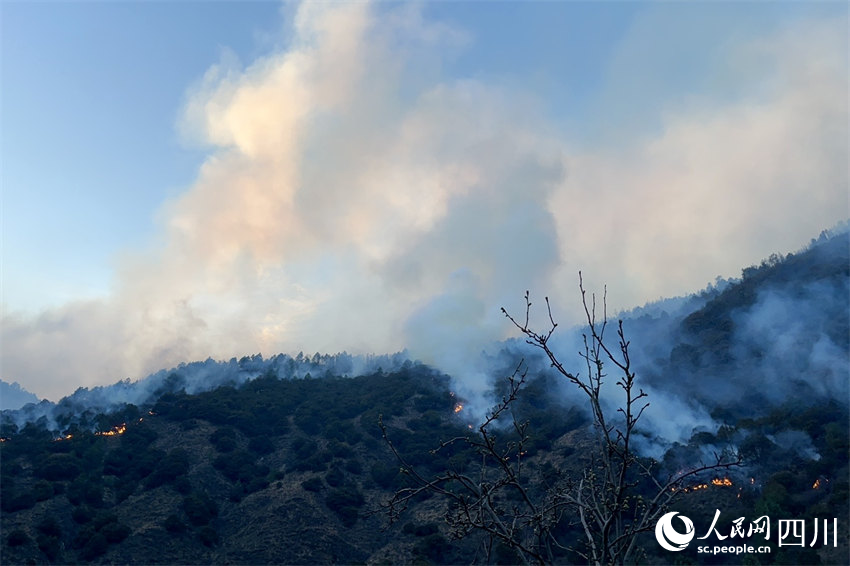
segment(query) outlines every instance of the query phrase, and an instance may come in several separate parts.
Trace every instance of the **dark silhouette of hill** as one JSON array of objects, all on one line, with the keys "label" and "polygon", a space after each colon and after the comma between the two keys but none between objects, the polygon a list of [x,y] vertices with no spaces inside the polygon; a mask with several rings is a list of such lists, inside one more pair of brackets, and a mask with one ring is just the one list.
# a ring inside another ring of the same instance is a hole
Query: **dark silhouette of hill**
[{"label": "dark silhouette of hill", "polygon": [[[478,457],[463,448],[433,453],[440,440],[470,434],[446,378],[421,365],[409,364],[397,372],[346,378],[283,380],[269,374],[237,387],[226,387],[193,395],[180,392],[165,394],[148,410],[129,405],[120,412],[99,416],[96,432],[71,426],[60,439],[43,428],[31,424],[18,431],[6,430],[0,448],[3,563],[253,564],[356,563],[468,563],[478,556],[475,538],[453,541],[443,520],[445,501],[422,497],[399,523],[389,526],[379,506],[408,480],[383,441],[377,418],[382,415],[392,442],[419,471],[436,474],[447,468],[474,469]],[[722,436],[739,438],[742,450],[760,463],[752,485],[745,477],[732,476],[732,486],[713,487],[684,496],[679,509],[694,516],[720,507],[733,514],[768,506],[779,516],[847,515],[847,408],[836,405],[772,415],[740,422],[716,434],[696,435],[687,446],[675,446],[666,457],[671,461],[692,457],[689,451],[719,442]],[[559,474],[579,471],[586,462],[591,443],[583,411],[550,402],[551,383],[541,376],[529,383],[516,410],[520,417],[529,420],[534,439],[526,456],[531,480],[541,486]],[[809,435],[820,457],[817,461],[800,457],[781,437],[800,430]],[[802,558],[830,560],[831,553],[847,551],[845,545],[837,549],[807,549]],[[670,559],[653,553],[653,540],[646,541],[653,563]],[[510,563],[512,554],[502,548],[502,558]],[[568,518],[562,528],[569,535]],[[776,556],[789,556],[787,548]]]},{"label": "dark silhouette of hill", "polygon": [[181,390],[192,394],[211,390],[221,386],[238,386],[261,375],[272,374],[282,379],[298,379],[309,377],[362,375],[380,368],[391,371],[399,368],[409,359],[405,351],[389,355],[353,355],[343,352],[331,355],[316,353],[312,356],[299,353],[295,356],[280,353],[266,359],[260,354],[225,361],[207,360],[181,364],[169,370],[162,370],[137,381],[123,380],[112,385],[89,388],[81,387],[56,403],[46,400],[32,402],[16,410],[3,410],[0,414],[0,421],[21,427],[28,423],[37,423],[58,433],[74,423],[88,428],[99,414],[118,410],[128,404],[140,406],[152,404],[165,393]]},{"label": "dark silhouette of hill", "polygon": [[[471,434],[462,400],[452,392],[452,379],[430,368],[398,357],[378,359],[381,367],[351,364],[343,355],[200,362],[161,373],[138,386],[124,381],[109,388],[81,390],[70,399],[3,414],[0,433],[0,560],[3,564],[86,563],[169,564],[468,563],[482,559],[480,540],[473,535],[455,541],[445,522],[446,501],[424,496],[396,523],[389,525],[380,505],[410,480],[388,449],[378,422],[382,417],[390,440],[408,462],[427,476],[449,468],[476,471],[479,458],[461,442],[435,452],[441,440]],[[693,432],[685,441],[668,443],[657,457],[662,471],[696,464],[705,453],[725,445],[739,448],[746,465],[716,484],[696,485],[678,500],[676,510],[690,517],[711,517],[717,508],[729,517],[768,515],[773,519],[847,518],[850,498],[847,383],[848,321],[848,234],[824,238],[801,252],[745,269],[741,280],[678,303],[676,312],[653,312],[629,319],[626,329],[641,346],[640,374],[655,390],[706,406],[719,426]],[[521,421],[528,420],[532,439],[525,456],[530,490],[545,489],[560,476],[580,473],[588,463],[592,442],[585,409],[572,403],[543,366],[536,366],[513,411]],[[836,546],[776,547],[760,563],[844,564],[849,551],[846,536]],[[660,550],[650,532],[642,542],[648,563],[671,563],[680,558]],[[579,532],[569,516],[557,525],[563,541],[579,540]],[[504,564],[517,561],[509,548],[496,548],[493,555]],[[695,563],[714,564],[713,557],[692,553],[684,558]],[[581,562],[575,553],[563,549],[557,557],[564,563]],[[517,349],[505,346],[507,358]]]},{"label": "dark silhouette of hill", "polygon": [[674,332],[676,339],[667,358],[659,363],[652,382],[698,401],[715,411],[743,416],[760,407],[772,407],[803,398],[807,404],[837,399],[846,403],[850,392],[850,232],[824,237],[803,251],[785,256],[775,255],[756,266],[744,269],[741,280],[716,293],[700,308],[684,317]]},{"label": "dark silhouette of hill", "polygon": [[468,429],[454,416],[455,400],[447,388],[447,379],[422,366],[409,364],[394,374],[377,373],[351,378],[332,377],[282,380],[273,375],[261,376],[238,388],[226,387],[193,395],[184,392],[166,393],[147,411],[130,404],[121,411],[98,417],[97,432],[71,425],[59,439],[40,426],[29,425],[18,431],[6,430],[2,450],[3,563],[73,563],[97,561],[132,563],[357,563],[379,555],[394,563],[404,555],[454,557],[454,548],[440,533],[432,516],[385,533],[384,517],[367,515],[389,491],[403,484],[403,477],[382,441],[378,414],[398,432],[395,441],[415,461],[434,468],[448,465],[449,455],[434,457],[428,453],[436,439],[465,433]]}]

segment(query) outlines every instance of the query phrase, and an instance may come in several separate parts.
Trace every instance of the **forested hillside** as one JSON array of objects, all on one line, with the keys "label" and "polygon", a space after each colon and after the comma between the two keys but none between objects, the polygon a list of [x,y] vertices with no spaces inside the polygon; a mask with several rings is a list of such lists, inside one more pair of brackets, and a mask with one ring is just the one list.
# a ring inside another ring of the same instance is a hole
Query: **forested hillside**
[{"label": "forested hillside", "polygon": [[[435,451],[444,440],[474,436],[476,430],[450,378],[422,364],[385,359],[386,368],[356,374],[352,365],[344,372],[320,356],[309,359],[255,357],[236,362],[183,367],[159,376],[138,403],[119,403],[114,410],[100,411],[82,406],[87,390],[44,411],[4,412],[0,446],[0,557],[4,564],[128,563],[133,564],[467,563],[485,560],[484,537],[472,530],[462,538],[446,524],[447,500],[424,494],[392,525],[384,506],[396,490],[411,485],[410,476],[388,448],[390,441],[407,463],[428,478],[449,469],[474,473],[482,460],[472,447],[462,441]],[[784,258],[776,257],[745,271],[741,280],[693,299],[694,308],[673,314],[653,313],[627,320],[626,329],[641,346],[641,378],[654,389],[703,406],[717,427],[687,432],[683,441],[663,443],[663,454],[642,454],[645,463],[656,457],[659,474],[697,464],[701,455],[722,445],[736,448],[744,459],[740,466],[682,487],[675,509],[689,516],[711,516],[716,508],[729,517],[758,514],[806,520],[849,516],[848,458],[847,345],[848,242],[846,233]],[[510,408],[519,422],[528,422],[529,439],[522,451],[530,493],[541,493],[566,476],[578,476],[589,464],[593,446],[588,410],[564,394],[556,376],[544,366],[532,362],[527,382]],[[847,524],[843,523],[838,546],[775,547],[752,563],[841,564],[848,554]],[[582,540],[576,517],[565,514],[554,529],[566,548],[556,550],[559,563],[579,563]],[[648,563],[723,563],[718,556],[666,554],[646,532],[641,557]],[[193,377],[219,367],[227,371],[211,390],[192,389]],[[514,564],[519,558],[509,547],[497,544],[490,552],[491,561]],[[505,428],[499,442],[510,442],[514,433]],[[662,438],[654,430],[642,430],[645,439]],[[310,362],[319,372],[295,371]],[[653,346],[645,338],[667,337]]]}]

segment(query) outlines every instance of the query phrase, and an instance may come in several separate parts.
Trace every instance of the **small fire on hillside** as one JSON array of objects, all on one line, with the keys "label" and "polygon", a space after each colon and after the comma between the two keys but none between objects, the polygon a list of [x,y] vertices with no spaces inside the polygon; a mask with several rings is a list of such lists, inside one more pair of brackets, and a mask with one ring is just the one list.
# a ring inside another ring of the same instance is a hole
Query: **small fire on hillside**
[{"label": "small fire on hillside", "polygon": [[729,487],[733,486],[733,482],[727,477],[722,478],[713,478],[710,482],[697,484],[682,488],[672,487],[671,491],[675,492],[680,491],[684,493],[689,493],[708,489],[710,486],[725,487]]},{"label": "small fire on hillside", "polygon": [[121,424],[113,427],[111,430],[99,432],[96,432],[95,435],[102,436],[114,436],[123,434],[127,427],[125,422]]},{"label": "small fire on hillside", "polygon": [[461,403],[456,403],[453,410],[455,412],[453,413],[458,413],[463,410],[463,404]]},{"label": "small fire on hillside", "polygon": [[[127,429],[127,423],[122,423],[119,425],[114,425],[110,430],[94,432],[94,436],[116,436],[124,434]],[[59,436],[53,439],[54,442],[59,442],[69,440],[76,438],[74,434],[64,434],[59,433]],[[13,439],[9,437],[0,437],[0,443],[11,441]],[[151,416],[156,416],[155,412],[151,410],[147,414]],[[144,417],[140,417],[136,422],[141,423],[144,421]]]}]

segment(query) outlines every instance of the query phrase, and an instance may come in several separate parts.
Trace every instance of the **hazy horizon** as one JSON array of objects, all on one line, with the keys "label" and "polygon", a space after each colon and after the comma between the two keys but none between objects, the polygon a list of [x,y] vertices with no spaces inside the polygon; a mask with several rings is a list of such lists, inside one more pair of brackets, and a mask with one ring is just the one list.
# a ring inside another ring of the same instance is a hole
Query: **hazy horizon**
[{"label": "hazy horizon", "polygon": [[2,327],[0,331],[0,378],[54,400],[80,387],[109,384],[193,360],[285,352],[392,352],[410,347],[412,356],[450,371],[486,343],[512,335],[498,308],[520,308],[524,291],[550,296],[564,324],[578,321],[577,271],[582,270],[590,289],[607,284],[612,311],[692,292],[771,255],[799,249],[818,233],[848,218],[848,6],[844,4],[347,3],[2,4],[2,14],[2,249]]}]

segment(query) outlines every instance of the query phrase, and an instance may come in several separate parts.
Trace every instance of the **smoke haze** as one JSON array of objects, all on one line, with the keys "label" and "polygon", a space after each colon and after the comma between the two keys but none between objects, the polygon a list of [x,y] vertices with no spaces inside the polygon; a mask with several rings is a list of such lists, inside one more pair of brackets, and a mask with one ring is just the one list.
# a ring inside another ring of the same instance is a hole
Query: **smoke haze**
[{"label": "smoke haze", "polygon": [[[485,346],[511,334],[498,308],[515,309],[525,289],[551,296],[563,323],[576,322],[576,272],[582,268],[592,289],[608,283],[612,310],[689,292],[777,251],[793,249],[811,235],[847,216],[847,83],[846,22],[810,20],[756,38],[728,40],[708,74],[719,77],[735,66],[741,95],[714,99],[709,90],[664,115],[661,131],[632,135],[612,146],[585,147],[558,130],[533,92],[475,77],[447,78],[440,71],[443,59],[475,40],[464,31],[427,18],[422,6],[358,3],[301,3],[287,28],[287,45],[245,65],[226,53],[187,94],[179,129],[209,153],[193,184],[160,209],[158,239],[144,250],[127,250],[118,260],[113,291],[109,297],[70,303],[34,316],[4,311],[2,330],[2,377],[53,400],[77,388],[139,377],[189,360],[300,351],[393,352],[409,347],[411,355],[458,378],[464,396],[484,395],[487,377],[474,361]],[[785,315],[768,294],[747,328],[754,333]],[[623,44],[612,74],[650,31],[638,29]],[[828,344],[813,343],[811,359],[834,359]]]}]

